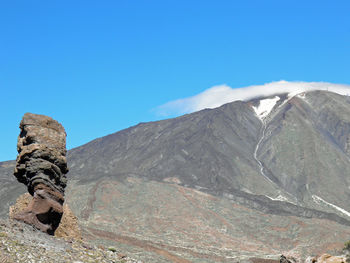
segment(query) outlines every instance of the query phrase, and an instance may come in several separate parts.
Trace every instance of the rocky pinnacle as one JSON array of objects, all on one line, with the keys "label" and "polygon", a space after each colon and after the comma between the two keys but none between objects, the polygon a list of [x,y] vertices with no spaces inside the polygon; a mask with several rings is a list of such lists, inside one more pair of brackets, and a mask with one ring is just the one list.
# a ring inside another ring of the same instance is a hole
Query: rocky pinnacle
[{"label": "rocky pinnacle", "polygon": [[18,138],[17,148],[18,152],[14,174],[18,181],[26,185],[29,193],[34,197],[26,209],[14,215],[14,219],[20,220],[32,225],[44,232],[52,235],[60,223],[63,211],[64,193],[67,181],[66,174],[68,171],[66,159],[66,133],[62,125],[48,116],[26,113],[23,117],[20,126],[20,134]]}]

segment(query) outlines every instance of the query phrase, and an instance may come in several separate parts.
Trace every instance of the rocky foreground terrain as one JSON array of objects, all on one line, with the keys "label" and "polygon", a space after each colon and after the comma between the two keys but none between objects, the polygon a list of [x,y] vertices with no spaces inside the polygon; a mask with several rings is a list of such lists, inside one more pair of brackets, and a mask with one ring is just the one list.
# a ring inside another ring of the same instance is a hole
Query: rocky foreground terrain
[{"label": "rocky foreground terrain", "polygon": [[51,236],[41,232],[28,225],[16,221],[0,220],[0,263],[7,263],[23,262],[28,263],[49,263],[53,262],[62,263],[81,263],[86,262],[97,263],[101,262],[106,263],[141,263],[141,261],[134,260],[119,252],[113,247],[106,248],[101,246],[96,247],[82,241],[66,240]]}]

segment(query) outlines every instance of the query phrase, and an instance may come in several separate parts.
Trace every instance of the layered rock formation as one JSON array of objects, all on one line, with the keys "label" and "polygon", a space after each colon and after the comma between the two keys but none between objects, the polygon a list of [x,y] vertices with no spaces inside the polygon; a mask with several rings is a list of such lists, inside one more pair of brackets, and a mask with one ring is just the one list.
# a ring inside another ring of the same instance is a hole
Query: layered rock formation
[{"label": "layered rock formation", "polygon": [[66,134],[62,125],[48,116],[26,113],[23,118],[20,124],[21,131],[18,140],[17,148],[18,152],[14,174],[18,181],[26,185],[29,193],[34,197],[25,210],[14,215],[14,219],[20,220],[32,225],[44,232],[51,234],[56,230],[60,222],[63,213],[64,191],[66,184],[66,174],[68,171],[66,159]]}]

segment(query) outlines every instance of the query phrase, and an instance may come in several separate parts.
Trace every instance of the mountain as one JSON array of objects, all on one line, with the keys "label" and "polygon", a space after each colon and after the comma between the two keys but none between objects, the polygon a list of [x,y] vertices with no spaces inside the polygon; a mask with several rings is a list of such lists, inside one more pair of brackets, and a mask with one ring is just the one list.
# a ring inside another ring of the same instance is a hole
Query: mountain
[{"label": "mountain", "polygon": [[[68,152],[69,178],[66,200],[78,218],[86,238],[97,244],[113,244],[149,262],[230,262],[234,260],[254,262],[254,258],[274,258],[285,252],[300,257],[340,249],[350,235],[350,97],[326,91],[311,91],[293,95],[280,93],[247,101],[235,101],[217,108],[203,110],[177,118],[141,124],[98,139]],[[14,162],[0,163],[0,178],[2,187],[0,191],[1,216],[6,216],[6,209],[23,190],[12,175]]]}]

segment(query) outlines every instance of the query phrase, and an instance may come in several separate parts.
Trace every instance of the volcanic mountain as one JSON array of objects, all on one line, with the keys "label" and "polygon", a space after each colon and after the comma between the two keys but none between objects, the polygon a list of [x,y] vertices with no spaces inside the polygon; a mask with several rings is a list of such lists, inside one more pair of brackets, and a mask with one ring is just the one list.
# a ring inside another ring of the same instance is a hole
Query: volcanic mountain
[{"label": "volcanic mountain", "polygon": [[[207,109],[172,119],[140,124],[90,142],[68,152],[69,174],[66,201],[79,219],[86,238],[96,243],[113,244],[149,262],[216,262],[249,261],[254,262],[254,258],[272,258],[283,253],[301,257],[340,249],[350,234],[350,97],[326,91],[310,91],[294,95],[282,93],[256,98],[246,101],[235,101],[213,109]],[[2,162],[0,166],[0,179],[2,187],[0,191],[0,216],[6,216],[7,208],[24,190],[20,184],[16,184],[13,174],[14,162]]]}]

